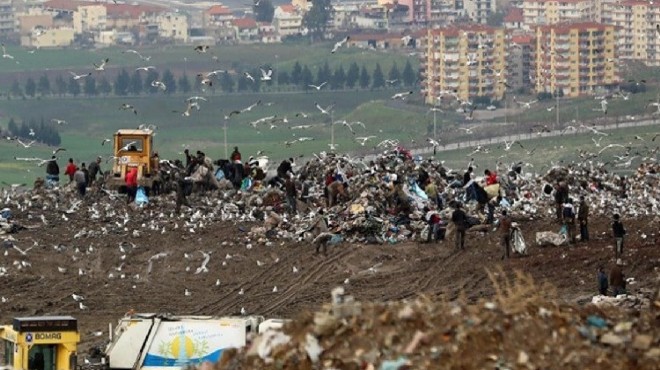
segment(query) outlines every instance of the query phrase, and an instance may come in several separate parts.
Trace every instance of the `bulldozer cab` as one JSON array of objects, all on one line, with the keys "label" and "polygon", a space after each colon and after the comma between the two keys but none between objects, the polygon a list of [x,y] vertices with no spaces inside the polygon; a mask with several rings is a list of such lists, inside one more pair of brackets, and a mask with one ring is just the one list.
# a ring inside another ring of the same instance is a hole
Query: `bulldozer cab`
[{"label": "bulldozer cab", "polygon": [[153,180],[154,171],[157,166],[153,154],[153,130],[129,129],[121,129],[116,132],[114,136],[114,162],[112,170],[112,176],[110,183],[119,187],[124,184],[126,174],[133,168],[137,168],[138,174],[138,182],[141,186],[150,187]]},{"label": "bulldozer cab", "polygon": [[25,370],[75,370],[77,363],[77,348],[80,338],[77,326],[77,320],[70,316],[41,316],[39,317],[24,317],[14,318],[12,325],[0,326],[0,368],[4,369]]}]

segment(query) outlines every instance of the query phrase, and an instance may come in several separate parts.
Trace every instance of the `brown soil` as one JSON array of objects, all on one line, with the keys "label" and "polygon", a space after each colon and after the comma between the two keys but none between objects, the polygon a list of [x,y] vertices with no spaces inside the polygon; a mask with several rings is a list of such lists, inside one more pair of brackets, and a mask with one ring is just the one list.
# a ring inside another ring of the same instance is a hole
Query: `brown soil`
[{"label": "brown soil", "polygon": [[[596,291],[596,269],[602,264],[608,271],[614,262],[609,220],[592,220],[592,241],[572,247],[534,247],[534,232],[559,229],[551,220],[522,222],[523,233],[530,247],[528,256],[502,261],[496,234],[468,233],[466,251],[454,253],[452,239],[438,244],[350,245],[345,243],[330,249],[327,256],[317,255],[309,244],[277,241],[271,247],[252,241],[252,249],[246,249],[249,224],[211,223],[191,234],[182,219],[171,219],[164,234],[141,226],[156,217],[158,210],[129,210],[130,221],[126,232],[115,225],[118,219],[92,220],[85,205],[77,214],[66,215],[70,221],[63,221],[61,212],[46,212],[49,225],[43,225],[39,219],[42,209],[27,209],[22,212],[11,206],[14,218],[19,224],[39,226],[13,234],[16,245],[23,249],[32,245],[34,240],[39,245],[22,257],[16,250],[8,249],[7,256],[0,255],[0,266],[8,267],[9,275],[0,278],[0,295],[9,299],[0,309],[3,324],[15,316],[69,314],[79,318],[83,347],[102,342],[102,338],[90,334],[101,329],[107,334],[108,323],[114,323],[128,311],[210,315],[236,315],[244,307],[247,313],[269,317],[291,317],[306,310],[313,310],[328,300],[330,289],[349,280],[345,290],[359,300],[380,301],[414,297],[421,293],[449,300],[464,292],[469,300],[491,296],[495,293],[486,271],[501,266],[508,272],[519,270],[531,274],[535,280],[556,285],[559,296],[568,301],[587,302]],[[631,289],[654,287],[660,264],[660,244],[657,220],[644,219],[635,221],[625,220],[630,235],[626,244],[624,273],[638,282]],[[121,264],[119,243],[133,241],[137,247],[128,251],[121,273],[114,269]],[[204,259],[199,250],[212,252],[208,273],[194,274]],[[103,226],[110,230],[107,235],[73,238],[82,229],[99,231]],[[147,259],[160,252],[169,252],[170,256],[154,261],[151,274],[147,274]],[[83,294],[89,310],[80,310],[71,293]],[[28,260],[32,266],[19,270],[11,264],[16,260]],[[123,216],[125,206],[118,200],[113,206]],[[59,252],[53,248],[57,245],[67,246],[66,252]],[[132,237],[133,228],[137,225],[141,236]],[[66,274],[58,272],[58,266],[67,268]],[[184,259],[184,253],[192,253],[192,259]],[[191,296],[184,296],[185,288],[192,292]],[[78,275],[78,268],[84,269],[85,275]],[[293,273],[294,266],[300,271]]]}]

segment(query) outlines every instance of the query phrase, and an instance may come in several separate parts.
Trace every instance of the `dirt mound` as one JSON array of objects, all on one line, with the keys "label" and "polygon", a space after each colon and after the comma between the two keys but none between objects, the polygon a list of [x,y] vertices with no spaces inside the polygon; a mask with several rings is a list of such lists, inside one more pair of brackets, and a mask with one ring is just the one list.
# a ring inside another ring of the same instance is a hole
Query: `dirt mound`
[{"label": "dirt mound", "polygon": [[437,302],[426,297],[390,303],[360,303],[343,294],[343,287],[333,290],[333,301],[314,314],[306,314],[286,325],[282,332],[268,332],[256,338],[248,348],[225,352],[215,369],[309,369],[322,367],[329,369],[429,369],[433,368],[506,369],[520,368],[573,369],[597,368],[618,369],[656,369],[660,359],[660,297],[640,315],[620,309],[604,309],[591,305],[584,307],[573,305],[559,304],[551,287],[534,285],[528,276],[518,273],[515,282],[505,280],[501,283],[491,274],[497,294],[490,300],[482,299],[472,305],[463,299],[452,302]]}]

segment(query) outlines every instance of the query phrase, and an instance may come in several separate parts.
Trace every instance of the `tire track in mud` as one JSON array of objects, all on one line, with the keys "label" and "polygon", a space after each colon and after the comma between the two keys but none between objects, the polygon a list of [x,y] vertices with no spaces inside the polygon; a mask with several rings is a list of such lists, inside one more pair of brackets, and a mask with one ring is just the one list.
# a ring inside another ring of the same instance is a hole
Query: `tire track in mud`
[{"label": "tire track in mud", "polygon": [[330,258],[325,258],[322,262],[317,264],[308,274],[299,281],[291,285],[276,299],[266,306],[261,308],[260,312],[263,314],[269,314],[273,311],[279,308],[289,301],[292,297],[303,289],[312,282],[318,281],[320,277],[324,276],[323,272],[325,272],[330,268],[332,268],[337,261],[353,253],[353,251],[349,248],[345,248]]}]

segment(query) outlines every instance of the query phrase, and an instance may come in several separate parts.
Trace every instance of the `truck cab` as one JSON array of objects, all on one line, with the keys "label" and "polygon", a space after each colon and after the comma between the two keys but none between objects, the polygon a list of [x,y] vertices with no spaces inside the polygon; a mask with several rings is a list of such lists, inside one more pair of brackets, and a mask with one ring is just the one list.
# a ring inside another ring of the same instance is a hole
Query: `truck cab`
[{"label": "truck cab", "polygon": [[119,189],[125,185],[125,176],[132,168],[137,168],[138,180],[138,184],[147,188],[152,187],[156,177],[158,166],[158,158],[154,156],[153,145],[153,130],[147,129],[120,129],[114,134],[113,147],[114,158],[111,175],[106,181],[107,187]]},{"label": "truck cab", "polygon": [[75,370],[77,363],[77,346],[80,340],[76,319],[70,316],[39,316],[37,317],[22,317],[14,318],[12,325],[0,326],[0,369],[27,370]]}]

